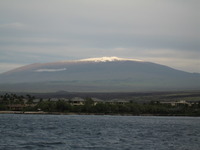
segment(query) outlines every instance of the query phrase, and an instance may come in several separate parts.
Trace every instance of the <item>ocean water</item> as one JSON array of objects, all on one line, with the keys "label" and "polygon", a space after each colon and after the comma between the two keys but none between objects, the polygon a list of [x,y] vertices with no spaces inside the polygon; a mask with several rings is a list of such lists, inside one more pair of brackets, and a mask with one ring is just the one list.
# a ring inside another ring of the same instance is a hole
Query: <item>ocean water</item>
[{"label": "ocean water", "polygon": [[200,150],[200,117],[166,117],[122,116],[106,116],[84,115],[36,115],[14,114],[0,114],[0,150]]}]

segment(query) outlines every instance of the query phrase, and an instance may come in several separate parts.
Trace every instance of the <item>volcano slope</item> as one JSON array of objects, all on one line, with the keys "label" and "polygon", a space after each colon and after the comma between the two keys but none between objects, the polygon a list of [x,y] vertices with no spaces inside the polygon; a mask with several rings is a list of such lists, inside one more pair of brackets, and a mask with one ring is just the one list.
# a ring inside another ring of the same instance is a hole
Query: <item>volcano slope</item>
[{"label": "volcano slope", "polygon": [[9,71],[4,73],[0,74],[0,91],[19,92],[53,92],[62,90],[66,91],[75,92],[111,92],[154,91],[162,91],[185,90],[200,90],[200,74],[196,73],[190,73],[174,69],[167,66],[162,65],[154,63],[131,59],[126,59],[114,57],[104,57],[100,58],[94,58],[70,61],[66,61],[47,63],[37,63],[28,65],[18,68]]}]

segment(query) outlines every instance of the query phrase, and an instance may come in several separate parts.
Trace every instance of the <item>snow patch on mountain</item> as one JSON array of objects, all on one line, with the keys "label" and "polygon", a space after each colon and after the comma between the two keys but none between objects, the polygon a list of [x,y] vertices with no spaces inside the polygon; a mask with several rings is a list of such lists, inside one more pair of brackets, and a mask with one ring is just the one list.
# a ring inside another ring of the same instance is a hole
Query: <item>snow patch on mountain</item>
[{"label": "snow patch on mountain", "polygon": [[84,61],[99,62],[105,62],[120,61],[140,61],[140,62],[143,60],[133,59],[122,58],[116,57],[101,57],[97,58],[94,58],[82,59],[78,61]]}]

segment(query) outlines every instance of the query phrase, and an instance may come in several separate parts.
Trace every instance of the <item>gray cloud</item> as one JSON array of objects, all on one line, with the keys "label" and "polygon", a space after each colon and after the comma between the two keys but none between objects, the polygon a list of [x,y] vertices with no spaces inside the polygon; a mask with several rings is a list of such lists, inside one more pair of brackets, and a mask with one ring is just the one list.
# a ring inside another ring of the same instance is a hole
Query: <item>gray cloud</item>
[{"label": "gray cloud", "polygon": [[[6,63],[27,64],[37,62],[45,62],[62,60],[67,59],[74,59],[91,57],[108,56],[129,57],[148,60],[173,66],[188,71],[193,71],[200,72],[200,68],[198,68],[200,56],[200,19],[199,8],[200,2],[197,0],[184,1],[174,0],[148,0],[123,0],[100,0],[60,0],[56,1],[44,0],[36,0],[32,1],[22,0],[15,1],[5,0],[1,0],[0,3],[0,63]],[[172,60],[177,63],[172,64]]]}]

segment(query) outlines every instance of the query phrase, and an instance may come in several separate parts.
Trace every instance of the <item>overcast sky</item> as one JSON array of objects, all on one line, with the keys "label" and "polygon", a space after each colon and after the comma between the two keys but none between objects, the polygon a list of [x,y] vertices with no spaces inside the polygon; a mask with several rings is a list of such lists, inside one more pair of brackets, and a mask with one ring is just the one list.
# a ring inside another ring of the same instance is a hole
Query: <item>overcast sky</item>
[{"label": "overcast sky", "polygon": [[51,62],[55,61],[80,59],[93,57],[112,56],[137,59],[159,63],[181,70],[192,72],[200,72],[200,0],[0,0],[0,73],[23,65],[40,62]]}]

